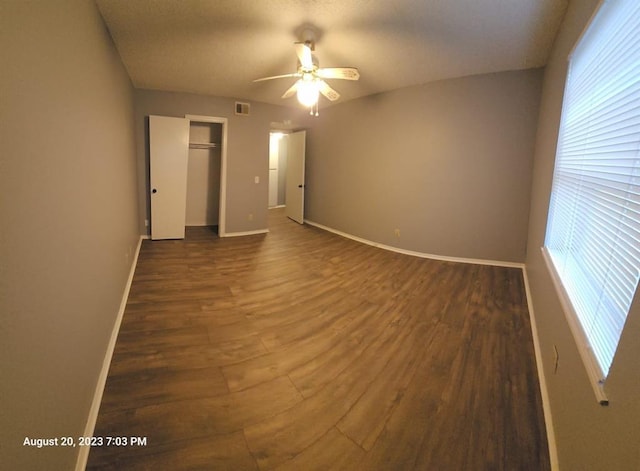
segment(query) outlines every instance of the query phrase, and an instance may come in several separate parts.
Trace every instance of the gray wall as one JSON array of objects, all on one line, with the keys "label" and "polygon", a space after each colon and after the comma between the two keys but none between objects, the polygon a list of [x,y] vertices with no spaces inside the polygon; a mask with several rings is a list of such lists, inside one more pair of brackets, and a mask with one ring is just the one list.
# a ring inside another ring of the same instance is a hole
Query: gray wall
[{"label": "gray wall", "polygon": [[[538,329],[545,376],[549,394],[561,470],[622,471],[640,470],[640,361],[640,301],[638,293],[631,311],[605,389],[611,402],[608,408],[598,405],[542,257],[540,250],[543,244],[554,163],[568,55],[595,9],[599,0],[584,0],[580,2],[571,2],[545,72],[535,153],[526,266]],[[554,344],[559,350],[559,369],[554,375]]]},{"label": "gray wall", "polygon": [[[306,111],[295,108],[288,108],[262,103],[252,103],[250,116],[235,116],[235,100],[230,98],[197,95],[184,93],[147,90],[136,90],[135,95],[136,111],[135,126],[138,160],[139,206],[141,217],[140,233],[148,233],[148,228],[144,228],[144,220],[149,218],[150,211],[149,200],[149,186],[148,115],[183,117],[188,114],[228,118],[227,151],[227,172],[226,233],[262,230],[267,229],[269,135],[271,128],[271,122],[290,120],[294,122],[304,119]],[[254,176],[259,176],[260,184],[254,184]],[[253,220],[248,219],[249,214],[253,214]]]},{"label": "gray wall", "polygon": [[85,427],[96,384],[128,276],[133,252],[139,241],[133,112],[133,88],[94,3],[83,0],[47,1],[0,1],[1,100],[0,137],[0,458],[0,470],[73,470],[79,448],[51,447],[39,449],[21,446],[25,437],[39,438],[82,435]]},{"label": "gray wall", "polygon": [[[531,172],[542,72],[534,70],[475,76],[432,83],[359,99],[323,110],[308,134],[306,216],[310,220],[359,237],[408,250],[439,255],[523,263],[525,255]],[[394,229],[400,229],[400,238],[395,236]]]}]

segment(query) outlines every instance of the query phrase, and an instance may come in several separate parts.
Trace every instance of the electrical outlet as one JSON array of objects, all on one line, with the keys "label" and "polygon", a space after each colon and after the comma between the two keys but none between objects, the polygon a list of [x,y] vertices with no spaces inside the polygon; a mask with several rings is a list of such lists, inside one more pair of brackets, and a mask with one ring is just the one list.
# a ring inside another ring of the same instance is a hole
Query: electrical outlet
[{"label": "electrical outlet", "polygon": [[148,227],[149,225],[149,220],[147,219],[145,219],[145,227]]},{"label": "electrical outlet", "polygon": [[248,215],[248,219],[249,221],[253,221],[254,217],[253,213],[249,213]]},{"label": "electrical outlet", "polygon": [[398,238],[400,238],[400,229],[396,228],[394,231],[395,236]]}]

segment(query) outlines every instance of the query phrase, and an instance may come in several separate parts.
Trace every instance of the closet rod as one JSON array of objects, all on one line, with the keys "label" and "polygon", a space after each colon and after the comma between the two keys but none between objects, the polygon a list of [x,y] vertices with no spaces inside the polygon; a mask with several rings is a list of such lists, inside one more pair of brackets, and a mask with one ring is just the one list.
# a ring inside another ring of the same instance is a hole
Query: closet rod
[{"label": "closet rod", "polygon": [[189,143],[189,148],[200,149],[214,148],[218,146],[218,144],[214,143],[197,143],[193,142],[195,143]]}]

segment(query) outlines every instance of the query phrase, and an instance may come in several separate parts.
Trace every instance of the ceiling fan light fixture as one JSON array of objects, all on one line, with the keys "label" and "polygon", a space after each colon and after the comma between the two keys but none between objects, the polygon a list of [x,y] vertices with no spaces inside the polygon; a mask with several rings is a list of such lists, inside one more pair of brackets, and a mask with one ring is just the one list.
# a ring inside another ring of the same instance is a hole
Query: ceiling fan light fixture
[{"label": "ceiling fan light fixture", "polygon": [[310,110],[311,114],[318,115],[318,103],[320,94],[333,102],[340,98],[340,94],[327,84],[324,79],[359,80],[358,70],[353,67],[342,67],[320,68],[318,60],[311,52],[314,48],[314,39],[306,32],[302,42],[296,42],[297,69],[295,73],[265,77],[254,80],[254,82],[260,82],[268,80],[292,77],[298,77],[297,81],[287,89],[281,98],[286,99],[296,94],[299,103]]},{"label": "ceiling fan light fixture", "polygon": [[319,96],[319,91],[320,85],[318,81],[312,78],[310,80],[304,77],[298,81],[297,88],[297,99],[302,105],[306,107],[310,107],[314,105],[318,102]]}]

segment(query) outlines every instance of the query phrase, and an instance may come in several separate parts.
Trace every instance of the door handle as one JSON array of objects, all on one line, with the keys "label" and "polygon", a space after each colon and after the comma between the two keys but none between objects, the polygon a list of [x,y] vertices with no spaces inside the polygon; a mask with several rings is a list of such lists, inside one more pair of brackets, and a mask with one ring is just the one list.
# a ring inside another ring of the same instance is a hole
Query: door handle
[{"label": "door handle", "polygon": [[152,189],[152,193],[154,194],[157,193],[157,189],[153,188],[155,189]]},{"label": "door handle", "polygon": [[302,188],[305,186],[303,184],[299,184],[298,187],[298,188]]}]

